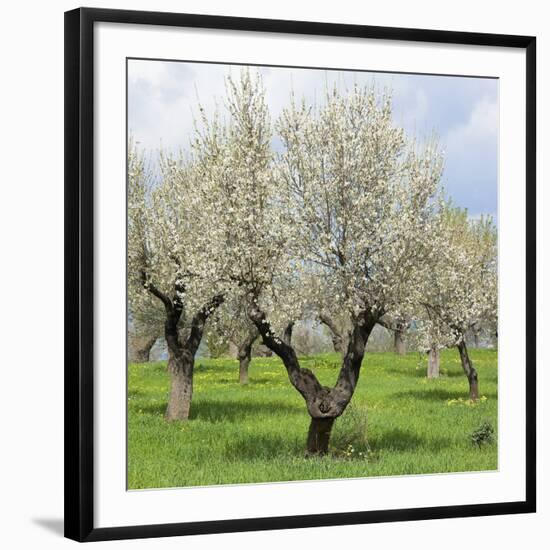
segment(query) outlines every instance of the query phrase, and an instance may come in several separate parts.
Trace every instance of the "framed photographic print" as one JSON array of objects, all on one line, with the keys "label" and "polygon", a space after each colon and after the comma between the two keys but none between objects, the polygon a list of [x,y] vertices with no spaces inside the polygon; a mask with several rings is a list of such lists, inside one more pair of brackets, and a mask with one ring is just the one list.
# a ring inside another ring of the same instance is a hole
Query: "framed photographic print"
[{"label": "framed photographic print", "polygon": [[535,512],[535,37],[81,8],[65,13],[65,288],[65,531],[68,538],[85,541]]}]

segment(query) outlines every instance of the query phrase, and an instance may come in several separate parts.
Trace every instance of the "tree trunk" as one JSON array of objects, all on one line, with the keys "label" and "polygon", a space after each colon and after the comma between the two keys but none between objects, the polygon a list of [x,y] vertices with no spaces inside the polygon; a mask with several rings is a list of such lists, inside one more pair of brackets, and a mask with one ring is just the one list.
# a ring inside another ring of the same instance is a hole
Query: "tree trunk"
[{"label": "tree trunk", "polygon": [[128,360],[132,363],[142,363],[149,362],[150,358],[150,352],[157,339],[157,335],[143,336],[130,333],[128,336]]},{"label": "tree trunk", "polygon": [[248,378],[248,371],[251,358],[249,354],[245,357],[239,357],[239,382],[242,386],[248,384],[249,379]]},{"label": "tree trunk", "polygon": [[428,353],[428,361],[427,378],[439,378],[440,362],[440,351],[437,347],[432,347]]},{"label": "tree trunk", "polygon": [[313,372],[300,366],[295,350],[282,339],[276,338],[263,312],[253,305],[249,312],[250,318],[255,324],[265,344],[282,360],[291,383],[304,399],[311,421],[306,444],[306,456],[327,454],[331,429],[334,422],[345,410],[353,395],[357,384],[368,338],[378,319],[368,310],[363,311],[354,318],[346,353],[344,357],[335,387],[322,386]]},{"label": "tree trunk", "polygon": [[335,420],[334,418],[311,418],[306,447],[306,457],[317,456],[327,455],[331,430]]},{"label": "tree trunk", "polygon": [[239,362],[239,382],[244,385],[248,383],[248,375],[249,365],[251,361],[252,342],[248,342],[239,348],[238,356]]},{"label": "tree trunk", "polygon": [[397,328],[394,332],[394,350],[396,354],[402,355],[406,355],[406,346],[404,338],[404,331]]},{"label": "tree trunk", "polygon": [[168,368],[171,379],[171,387],[165,417],[166,421],[185,421],[189,418],[193,389],[193,379],[194,357],[188,354],[184,354],[178,358],[171,356],[168,363]]},{"label": "tree trunk", "polygon": [[259,334],[255,326],[254,329],[248,332],[248,333],[238,349],[237,356],[239,360],[239,380],[240,384],[248,384],[248,372],[252,354],[252,347]]},{"label": "tree trunk", "polygon": [[474,346],[476,349],[479,348],[480,341],[479,337],[479,333],[478,332],[474,332]]},{"label": "tree trunk", "polygon": [[462,367],[467,377],[469,384],[469,396],[472,401],[476,401],[479,397],[478,377],[476,369],[474,368],[468,353],[467,347],[463,338],[457,346],[459,351]]}]

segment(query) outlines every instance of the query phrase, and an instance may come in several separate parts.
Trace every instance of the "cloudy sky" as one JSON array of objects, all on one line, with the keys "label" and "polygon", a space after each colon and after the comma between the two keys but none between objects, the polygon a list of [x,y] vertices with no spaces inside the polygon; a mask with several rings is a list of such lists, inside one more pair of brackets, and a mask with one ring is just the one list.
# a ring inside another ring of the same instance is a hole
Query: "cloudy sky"
[{"label": "cloudy sky", "polygon": [[[381,88],[387,87],[393,90],[394,120],[410,134],[423,139],[435,133],[445,154],[444,187],[456,205],[468,208],[470,215],[497,214],[498,106],[498,80],[492,79],[422,75],[392,74],[266,67],[255,69],[261,72],[272,118],[276,119],[287,102],[292,89],[297,97],[304,96],[308,102],[320,102],[327,85],[331,87],[335,84],[344,89],[355,84],[374,84]],[[161,147],[175,150],[188,148],[199,101],[208,113],[214,110],[216,103],[223,104],[226,75],[238,75],[241,68],[237,66],[181,62],[130,60],[128,64],[128,130],[139,146],[148,151],[156,151]]]}]

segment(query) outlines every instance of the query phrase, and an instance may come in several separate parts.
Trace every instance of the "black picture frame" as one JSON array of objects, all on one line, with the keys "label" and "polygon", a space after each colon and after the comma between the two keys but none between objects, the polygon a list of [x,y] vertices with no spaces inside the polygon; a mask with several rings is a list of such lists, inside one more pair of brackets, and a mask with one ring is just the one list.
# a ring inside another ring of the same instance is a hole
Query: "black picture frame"
[{"label": "black picture frame", "polygon": [[[90,541],[294,528],[508,514],[536,512],[536,196],[536,37],[309,22],[87,8],[65,12],[65,536],[78,541]],[[526,53],[526,266],[526,497],[523,501],[405,509],[260,518],[99,528],[94,527],[93,415],[94,299],[94,277],[93,104],[94,26],[96,22],[287,33],[452,44],[506,47],[524,49]]]}]

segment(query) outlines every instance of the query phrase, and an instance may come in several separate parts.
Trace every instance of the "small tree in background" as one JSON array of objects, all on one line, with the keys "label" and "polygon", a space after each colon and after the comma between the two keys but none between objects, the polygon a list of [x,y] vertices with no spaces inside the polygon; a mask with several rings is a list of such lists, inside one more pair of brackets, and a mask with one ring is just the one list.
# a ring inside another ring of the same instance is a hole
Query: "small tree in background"
[{"label": "small tree in background", "polygon": [[208,333],[208,341],[218,342],[222,342],[227,352],[232,344],[236,352],[235,355],[239,362],[239,380],[240,384],[247,384],[249,380],[249,368],[252,357],[252,348],[259,336],[257,329],[248,317],[242,303],[240,303],[236,300],[234,295],[230,295],[216,315],[215,323],[211,324]]},{"label": "small tree in background", "polygon": [[461,364],[469,383],[470,399],[477,400],[479,396],[479,388],[477,372],[469,355],[466,340],[467,333],[478,324],[489,323],[496,323],[497,311],[497,232],[491,218],[469,219],[467,211],[447,205],[440,213],[439,231],[443,239],[443,245],[424,280],[424,296],[421,302],[424,313],[424,328],[430,349],[456,345],[460,354]]},{"label": "small tree in background", "polygon": [[399,355],[405,355],[407,346],[406,347],[405,335],[410,325],[410,321],[403,318],[391,318],[390,316],[386,316],[379,320],[378,324],[390,331],[393,335],[394,346],[393,347],[395,353]]}]

